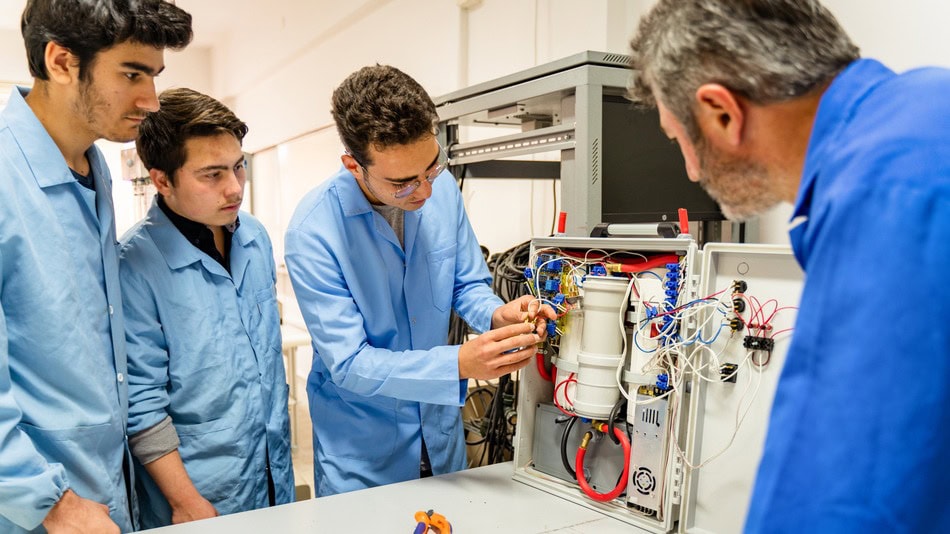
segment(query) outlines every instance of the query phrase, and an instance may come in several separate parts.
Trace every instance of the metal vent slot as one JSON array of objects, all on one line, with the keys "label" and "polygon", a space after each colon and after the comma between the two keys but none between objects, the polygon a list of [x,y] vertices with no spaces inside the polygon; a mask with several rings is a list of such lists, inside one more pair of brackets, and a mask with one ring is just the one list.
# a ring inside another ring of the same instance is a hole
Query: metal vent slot
[{"label": "metal vent slot", "polygon": [[642,419],[645,423],[657,426],[660,424],[659,419],[659,412],[654,409],[645,409],[642,413]]},{"label": "metal vent slot", "polygon": [[615,63],[619,63],[625,65],[629,64],[631,58],[629,56],[621,54],[609,54],[604,57],[604,62]]},{"label": "metal vent slot", "polygon": [[599,138],[594,138],[591,145],[591,183],[596,184],[600,179],[600,145]]}]

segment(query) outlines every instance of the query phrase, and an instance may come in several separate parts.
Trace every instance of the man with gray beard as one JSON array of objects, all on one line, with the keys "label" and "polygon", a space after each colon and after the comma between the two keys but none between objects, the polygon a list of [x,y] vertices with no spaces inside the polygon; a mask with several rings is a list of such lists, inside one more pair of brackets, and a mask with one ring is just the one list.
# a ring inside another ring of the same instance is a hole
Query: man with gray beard
[{"label": "man with gray beard", "polygon": [[943,495],[945,473],[950,472],[950,387],[948,383],[950,335],[950,287],[943,278],[950,247],[950,70],[927,68],[897,74],[875,60],[864,59],[832,15],[815,0],[661,0],[641,22],[631,45],[634,74],[630,95],[635,101],[658,108],[662,129],[680,145],[690,178],[701,183],[732,220],[750,219],[782,201],[794,203],[790,237],[795,256],[807,274],[794,336],[774,400],[767,439],[745,526],[746,532],[950,532],[950,510]]}]

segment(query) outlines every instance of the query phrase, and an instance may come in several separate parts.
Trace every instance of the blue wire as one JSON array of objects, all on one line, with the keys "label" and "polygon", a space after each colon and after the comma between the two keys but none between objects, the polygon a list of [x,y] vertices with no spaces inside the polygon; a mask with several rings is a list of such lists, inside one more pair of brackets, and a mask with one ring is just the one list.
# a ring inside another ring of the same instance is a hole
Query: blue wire
[{"label": "blue wire", "polygon": [[[642,348],[639,344],[637,340],[638,336],[637,333],[634,333],[633,338],[634,343],[638,350],[639,350],[643,353],[648,354],[655,352],[657,349],[655,348],[649,351]],[[643,329],[645,325],[649,324],[649,322],[646,322],[638,328],[638,332]]]},{"label": "blue wire", "polygon": [[709,345],[713,344],[717,340],[725,325],[722,323],[720,323],[720,326],[715,335],[711,340],[707,341],[703,340],[701,336],[701,332],[697,334],[698,340],[704,344]]},{"label": "blue wire", "polygon": [[648,271],[642,271],[639,273],[637,273],[637,278],[640,278],[642,275],[647,274],[651,275],[655,277],[662,282],[663,282],[663,278],[655,272],[647,270]]}]

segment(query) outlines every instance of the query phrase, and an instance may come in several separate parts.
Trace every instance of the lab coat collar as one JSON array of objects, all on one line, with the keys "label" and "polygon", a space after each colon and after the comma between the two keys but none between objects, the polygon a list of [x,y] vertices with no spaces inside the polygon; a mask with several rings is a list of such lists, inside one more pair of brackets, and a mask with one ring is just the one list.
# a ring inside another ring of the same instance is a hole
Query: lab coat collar
[{"label": "lab coat collar", "polygon": [[249,258],[244,249],[252,244],[262,231],[258,225],[241,224],[232,236],[231,259],[231,275],[219,263],[192,245],[168,218],[153,199],[146,220],[148,230],[170,269],[175,270],[200,262],[208,272],[233,279],[235,285],[240,286],[249,263]]},{"label": "lab coat collar", "polygon": [[[393,243],[399,248],[399,242],[395,238],[392,230],[382,217],[373,217],[375,211],[358,184],[356,179],[345,167],[341,167],[334,184],[344,216],[353,217],[367,214],[373,220],[377,231],[384,239]],[[420,223],[429,204],[428,202],[418,210],[404,212],[404,234],[403,238],[406,256],[410,256]]]},{"label": "lab coat collar", "polygon": [[821,97],[808,146],[800,186],[789,223],[789,236],[796,259],[803,268],[807,267],[808,258],[805,251],[805,242],[808,229],[808,221],[817,180],[828,154],[833,153],[836,148],[837,141],[843,137],[839,134],[849,123],[856,107],[876,86],[893,77],[895,73],[876,60],[860,59],[853,62],[837,75]]},{"label": "lab coat collar", "polygon": [[342,166],[334,185],[338,195],[343,212],[346,217],[358,216],[372,211],[372,206],[361,190],[356,179],[345,167]]},{"label": "lab coat collar", "polygon": [[[24,154],[39,187],[44,188],[76,181],[71,172],[60,150],[42,124],[25,101],[25,97],[31,89],[18,86],[10,95],[3,117],[9,126],[18,145]],[[106,166],[93,146],[86,151],[92,170],[96,177],[97,192],[104,190],[99,187],[102,182]]]},{"label": "lab coat collar", "polygon": [[251,255],[249,252],[253,244],[258,238],[263,230],[261,225],[257,224],[247,224],[245,223],[238,226],[232,236],[232,242],[230,254],[231,277],[236,287],[240,287],[251,261]]},{"label": "lab coat collar", "polygon": [[813,187],[826,154],[834,148],[840,132],[850,121],[854,108],[879,84],[894,76],[894,72],[876,60],[868,59],[860,59],[853,62],[836,76],[821,98],[806,154],[802,177],[791,220],[807,215],[810,207]]}]

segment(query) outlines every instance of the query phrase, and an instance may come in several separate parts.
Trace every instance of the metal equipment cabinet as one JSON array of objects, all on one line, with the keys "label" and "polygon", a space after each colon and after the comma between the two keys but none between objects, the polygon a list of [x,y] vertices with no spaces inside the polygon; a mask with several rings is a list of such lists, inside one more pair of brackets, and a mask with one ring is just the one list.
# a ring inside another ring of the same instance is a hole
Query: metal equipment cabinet
[{"label": "metal equipment cabinet", "polygon": [[[698,185],[688,181],[680,153],[660,130],[655,110],[637,110],[624,97],[630,74],[627,55],[587,51],[436,98],[441,140],[448,149],[453,172],[457,177],[486,178],[559,178],[562,210],[567,213],[565,233],[570,236],[588,236],[598,223],[627,223],[676,221],[676,208],[684,207],[690,210],[690,220],[703,222],[723,220],[718,207]],[[506,127],[515,133],[478,140],[462,139],[468,126]],[[510,159],[547,152],[559,152],[559,162]],[[707,241],[699,228],[700,242]]]}]

